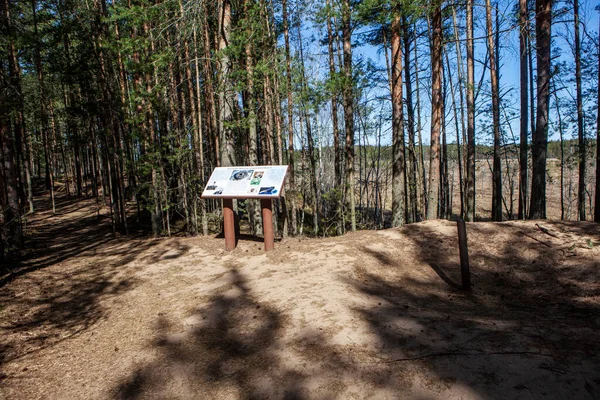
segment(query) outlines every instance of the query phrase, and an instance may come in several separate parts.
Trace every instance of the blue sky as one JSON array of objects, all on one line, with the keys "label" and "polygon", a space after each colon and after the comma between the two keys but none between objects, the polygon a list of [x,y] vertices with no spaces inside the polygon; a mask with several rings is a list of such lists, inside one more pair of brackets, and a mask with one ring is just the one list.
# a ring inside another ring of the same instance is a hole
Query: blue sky
[{"label": "blue sky", "polygon": [[[511,119],[512,134],[504,116],[510,114],[510,111],[518,111],[519,79],[519,45],[518,30],[513,26],[512,13],[515,1],[499,0],[499,6],[502,32],[500,41],[501,45],[500,84],[503,93],[508,92],[504,97],[503,105],[506,111],[501,116],[501,121],[505,128],[508,140],[512,141],[512,135],[519,137],[519,118]],[[305,48],[305,55],[313,56],[308,68],[312,76],[325,76],[328,72],[326,48],[313,39],[319,37],[318,29],[311,27],[310,23],[304,22],[302,34]],[[483,60],[486,52],[485,28],[484,3],[476,4],[475,17],[475,37],[479,38],[475,44],[476,59]],[[594,10],[599,2],[592,0],[585,0],[580,3],[582,25],[586,26],[590,36],[597,37],[599,12]],[[367,44],[354,49],[355,60],[361,57],[371,60],[385,71],[385,57],[381,49]],[[562,37],[566,35],[572,35],[572,27],[567,31],[565,23],[555,22],[553,26],[554,45],[562,49],[563,59],[572,59],[571,52],[567,44]],[[429,143],[429,95],[425,77],[421,74],[421,100],[423,104],[423,123],[422,132],[424,141]],[[478,118],[476,129],[479,143],[487,143],[491,141],[491,132],[486,132],[484,122]],[[451,138],[455,136],[453,116],[450,104],[448,104],[446,125],[449,142],[455,142]],[[429,64],[429,59],[426,38],[420,40],[420,53],[419,62],[422,67]],[[490,101],[488,93],[482,91],[478,98],[479,107]],[[448,44],[448,49],[451,60],[455,60],[455,49],[453,44]],[[482,71],[481,63],[476,63],[476,82],[480,78]],[[549,134],[551,140],[557,139],[558,135],[551,126]],[[562,19],[572,20],[572,9]],[[357,30],[354,34],[360,34],[371,27],[365,27]],[[389,129],[383,129],[388,132],[383,141],[389,143]],[[489,78],[486,72],[483,83],[488,85]],[[459,25],[464,23],[464,17],[458,16]],[[563,3],[555,3],[555,9],[566,5]],[[585,79],[596,81],[597,77],[582,77]],[[458,83],[455,77],[454,84],[456,91]],[[561,96],[569,97],[569,93],[561,93]],[[463,63],[465,59],[463,42]],[[386,91],[387,87],[382,87],[381,91]],[[574,87],[566,90],[574,92]],[[447,101],[451,101],[450,92]],[[384,93],[371,93],[375,95]]]}]

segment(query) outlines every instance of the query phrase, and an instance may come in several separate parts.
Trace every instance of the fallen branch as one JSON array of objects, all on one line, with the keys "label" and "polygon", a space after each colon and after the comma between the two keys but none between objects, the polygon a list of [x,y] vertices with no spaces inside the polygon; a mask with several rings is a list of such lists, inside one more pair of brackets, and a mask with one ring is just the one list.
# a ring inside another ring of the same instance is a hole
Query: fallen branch
[{"label": "fallen branch", "polygon": [[523,232],[521,232],[523,235],[537,242],[550,248],[554,247],[553,246],[547,243],[532,236]]},{"label": "fallen branch", "polygon": [[559,237],[559,236],[551,232],[547,228],[543,227],[536,223],[535,225],[544,233],[548,235],[558,239]]}]

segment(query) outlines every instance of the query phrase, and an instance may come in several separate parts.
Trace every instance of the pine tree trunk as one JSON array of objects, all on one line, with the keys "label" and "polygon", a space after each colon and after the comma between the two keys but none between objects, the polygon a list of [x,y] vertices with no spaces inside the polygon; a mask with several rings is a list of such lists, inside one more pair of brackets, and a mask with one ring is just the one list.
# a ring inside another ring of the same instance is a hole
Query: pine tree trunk
[{"label": "pine tree trunk", "polygon": [[405,166],[404,155],[405,151],[403,113],[402,72],[402,54],[400,13],[397,9],[391,27],[391,40],[392,58],[390,67],[391,71],[392,103],[392,165],[392,227],[397,227],[403,225],[405,221],[404,192],[404,172]]},{"label": "pine tree trunk", "polygon": [[473,222],[475,217],[475,115],[474,92],[474,52],[473,29],[473,0],[467,0],[467,19],[466,23],[467,31],[467,91],[467,154],[466,177],[466,210],[465,214],[467,222]]},{"label": "pine tree trunk", "polygon": [[[194,63],[195,67],[195,79],[196,101],[196,120],[197,128],[196,132],[197,136],[195,142],[195,154],[197,165],[197,170],[199,174],[201,184],[200,191],[206,183],[205,171],[204,148],[203,122],[202,117],[202,102],[201,104],[202,93],[200,87],[200,79],[199,56],[197,37],[196,28],[194,27],[193,32],[194,48],[196,59]],[[201,213],[202,235],[208,235],[208,224],[206,208],[206,201],[199,198]]]},{"label": "pine tree trunk", "polygon": [[443,49],[442,36],[442,16],[441,5],[437,4],[434,10],[432,20],[431,57],[432,90],[431,105],[431,141],[430,152],[429,185],[427,219],[434,219],[439,217],[440,181],[441,176],[440,165],[440,138],[443,109],[442,80],[442,53]]},{"label": "pine tree trunk", "polygon": [[578,193],[577,202],[579,221],[586,221],[586,210],[585,203],[586,185],[585,181],[586,169],[586,144],[584,128],[584,121],[582,100],[583,98],[582,91],[580,35],[579,24],[580,26],[579,13],[579,0],[573,0],[574,22],[574,48],[576,88],[577,121],[578,141],[578,165],[579,169],[578,182]]},{"label": "pine tree trunk", "polygon": [[[595,189],[594,212],[594,222],[600,223],[600,112],[597,112],[596,131],[596,170]],[[600,110],[600,52],[598,55],[598,75],[597,100],[597,110]],[[599,21],[599,43],[600,41],[600,19]]]},{"label": "pine tree trunk", "polygon": [[355,207],[354,180],[354,108],[353,85],[352,62],[352,53],[351,36],[352,35],[350,1],[344,0],[342,4],[342,24],[343,46],[343,58],[344,76],[345,80],[343,94],[346,141],[346,156],[345,160],[346,178],[346,205],[350,215],[350,223],[352,232],[356,231],[356,212]]},{"label": "pine tree trunk", "polygon": [[486,17],[487,41],[489,57],[489,64],[492,98],[492,117],[494,142],[493,159],[493,168],[492,213],[491,217],[492,221],[498,222],[502,221],[502,177],[500,153],[500,132],[499,109],[499,96],[498,79],[496,61],[497,54],[495,48],[492,27],[491,0],[486,0]]},{"label": "pine tree trunk", "polygon": [[22,244],[22,240],[21,219],[17,186],[17,178],[15,170],[13,149],[14,143],[12,135],[9,128],[9,120],[7,115],[3,113],[0,117],[0,136],[3,154],[3,167],[4,183],[6,194],[6,204],[3,204],[4,217],[2,229],[2,235],[6,241],[5,249],[9,251],[20,248]]},{"label": "pine tree trunk", "polygon": [[236,165],[234,141],[234,131],[232,125],[234,119],[235,95],[233,89],[230,75],[232,66],[231,61],[226,50],[229,45],[230,39],[232,13],[230,0],[224,0],[221,5],[219,49],[221,53],[219,76],[220,81],[219,100],[220,115],[219,122],[221,166],[232,166]]},{"label": "pine tree trunk", "polygon": [[[343,218],[341,218],[342,212],[341,196],[339,196],[342,180],[341,165],[340,138],[338,118],[338,94],[332,88],[331,99],[332,127],[333,131],[334,155],[334,175],[335,203],[336,219],[342,222],[337,224],[337,234],[341,236],[342,230]],[[336,79],[336,70],[335,66],[333,45],[334,39],[332,31],[331,15],[327,15],[328,46],[329,64],[329,77],[332,82]],[[327,0],[326,4],[331,14],[331,0]]]},{"label": "pine tree trunk", "polygon": [[565,220],[564,188],[564,167],[565,163],[564,154],[564,143],[563,124],[559,101],[556,90],[554,90],[555,105],[557,114],[558,122],[558,126],[560,146],[560,202],[561,216],[561,220]]},{"label": "pine tree trunk", "polygon": [[405,98],[406,102],[408,134],[408,181],[410,204],[410,208],[407,212],[407,223],[418,222],[419,210],[417,195],[417,173],[418,165],[415,147],[415,119],[413,103],[413,93],[412,89],[411,64],[410,49],[413,33],[409,31],[409,26],[405,18],[403,18],[404,66],[404,82],[406,89],[406,94]]},{"label": "pine tree trunk", "polygon": [[462,163],[461,144],[460,139],[459,120],[457,106],[454,91],[453,79],[452,79],[450,71],[450,60],[447,52],[445,52],[448,75],[448,79],[450,86],[451,98],[452,100],[453,114],[455,122],[456,138],[457,158],[459,178],[460,200],[460,214],[462,219],[464,213],[464,197],[462,169]]},{"label": "pine tree trunk", "polygon": [[462,50],[456,14],[455,7],[452,7],[453,21],[453,25],[455,36],[455,43],[457,59],[457,64],[459,95],[462,145],[460,146],[462,153],[462,170],[459,171],[459,176],[463,176],[460,183],[461,197],[461,218],[466,218],[466,199],[466,179],[467,175],[466,170],[468,164],[467,149],[467,131],[465,123],[465,86],[462,56]]},{"label": "pine tree trunk", "polygon": [[[306,128],[306,135],[310,168],[310,186],[310,194],[313,211],[313,230],[315,235],[318,235],[319,229],[319,215],[320,205],[319,186],[314,147],[314,140],[312,132],[312,126],[308,109],[309,105],[305,103],[302,106],[302,112],[304,116],[304,120]],[[298,31],[299,50],[302,85],[304,93],[308,93],[308,88],[304,60],[304,54],[300,24],[297,25]]]},{"label": "pine tree trunk", "polygon": [[552,0],[536,0],[536,34],[537,44],[536,48],[537,64],[537,100],[536,129],[533,136],[532,145],[532,165],[533,163],[531,198],[529,214],[530,219],[546,219],[546,169],[548,124],[549,106],[551,54],[551,38]]},{"label": "pine tree trunk", "polygon": [[7,40],[6,46],[8,62],[8,67],[10,98],[7,99],[8,107],[12,110],[13,119],[12,123],[16,148],[16,154],[14,154],[19,171],[24,173],[24,177],[21,175],[21,188],[17,187],[17,191],[21,190],[21,194],[25,194],[23,185],[27,185],[26,189],[27,201],[30,213],[34,212],[31,173],[31,168],[29,156],[27,133],[25,126],[23,95],[21,83],[21,71],[18,59],[18,50],[15,44],[16,35],[13,29],[12,18],[10,11],[10,4],[8,0],[3,0],[3,7],[4,27],[8,41]]},{"label": "pine tree trunk", "polygon": [[214,75],[213,66],[211,62],[212,58],[211,51],[211,42],[209,32],[208,11],[205,7],[204,13],[203,26],[203,34],[204,68],[203,75],[205,80],[204,87],[206,92],[205,99],[205,105],[207,116],[207,142],[211,144],[216,166],[221,166],[220,154],[219,129],[218,119],[216,107],[216,100],[213,77]]},{"label": "pine tree trunk", "polygon": [[[162,231],[162,223],[161,200],[160,189],[162,181],[160,178],[162,167],[162,158],[160,152],[160,145],[157,133],[154,115],[151,99],[153,91],[152,84],[152,79],[150,71],[146,69],[145,76],[145,94],[146,98],[143,98],[141,108],[145,114],[144,126],[143,127],[146,134],[145,140],[150,142],[153,159],[150,160],[151,168],[151,180],[152,184],[151,189],[151,222],[153,234],[155,238],[159,237]],[[144,34],[148,35],[148,25],[144,22],[143,27]]]},{"label": "pine tree trunk", "polygon": [[[419,166],[420,170],[419,175],[422,182],[421,189],[421,198],[422,202],[421,207],[423,217],[426,217],[428,206],[428,195],[427,184],[424,149],[423,145],[422,136],[421,107],[420,96],[419,73],[419,66],[417,50],[418,46],[418,40],[415,35],[414,59],[415,65],[416,102],[417,118],[417,132],[419,148]],[[414,25],[414,29],[416,32],[416,25]]]},{"label": "pine tree trunk", "polygon": [[[292,94],[292,78],[289,33],[289,26],[287,8],[287,0],[282,0],[283,22],[285,49],[287,89],[286,87],[287,97],[288,136],[288,187],[287,192],[291,210],[289,211],[291,218],[290,228],[293,235],[297,235],[296,200],[294,145],[293,103]],[[289,233],[284,229],[284,238]]]},{"label": "pine tree trunk", "polygon": [[[255,108],[254,65],[252,44],[250,31],[248,33],[248,39],[245,47],[247,80],[246,95],[246,99],[248,124],[249,160],[251,165],[259,165],[258,150],[258,139]],[[251,214],[252,212],[251,223],[252,231],[253,235],[260,235],[262,232],[262,221],[260,203],[256,200],[251,200]],[[249,2],[246,2],[246,8]]]},{"label": "pine tree trunk", "polygon": [[527,47],[528,25],[529,12],[527,5],[527,0],[519,0],[520,57],[520,130],[519,163],[519,189],[518,212],[518,219],[522,220],[526,218],[527,212],[528,186],[528,88],[528,66]]},{"label": "pine tree trunk", "polygon": [[[2,156],[0,158],[3,162],[0,171],[1,176],[3,193],[0,193],[0,198],[2,204],[3,220],[1,235],[3,239],[2,247],[2,258],[5,251],[10,253],[21,248],[22,244],[22,238],[21,215],[19,205],[18,183],[14,160],[14,138],[13,134],[10,130],[10,112],[9,107],[0,107],[0,144],[2,147]],[[3,28],[10,24],[10,17],[8,0],[2,2],[3,10],[4,24]],[[2,90],[0,94],[4,94],[9,89],[4,86],[4,82],[8,81],[4,70],[4,66],[0,64],[0,82]],[[5,98],[0,98],[3,104],[9,104],[9,99]]]}]

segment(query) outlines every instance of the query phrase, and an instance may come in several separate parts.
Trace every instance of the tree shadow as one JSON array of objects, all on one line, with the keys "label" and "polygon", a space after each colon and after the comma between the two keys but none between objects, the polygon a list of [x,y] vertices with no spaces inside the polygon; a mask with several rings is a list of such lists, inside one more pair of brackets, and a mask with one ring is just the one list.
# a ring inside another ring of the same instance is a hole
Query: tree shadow
[{"label": "tree shadow", "polygon": [[[334,327],[313,320],[301,329],[291,329],[290,316],[258,298],[251,290],[239,264],[229,268],[227,284],[186,320],[186,330],[180,333],[164,319],[157,320],[158,333],[150,346],[160,354],[152,362],[139,366],[114,387],[113,394],[118,398],[220,397],[243,398],[328,398],[379,396],[422,398],[444,397],[452,387],[452,394],[469,398],[568,396],[593,396],[600,387],[598,350],[600,341],[596,334],[600,321],[597,308],[580,304],[569,288],[540,297],[540,290],[523,284],[520,278],[545,276],[544,290],[560,284],[560,273],[538,265],[531,270],[529,259],[538,259],[544,254],[544,263],[560,262],[561,252],[549,254],[547,248],[535,241],[515,245],[508,243],[492,253],[479,241],[493,234],[518,234],[520,229],[535,237],[535,228],[499,225],[492,230],[479,226],[471,239],[471,258],[476,286],[473,295],[458,290],[459,266],[454,225],[443,233],[424,224],[416,224],[402,231],[410,239],[416,252],[415,265],[403,265],[395,256],[404,250],[380,251],[364,246],[360,251],[375,262],[361,262],[352,275],[339,278],[353,290],[373,300],[365,305],[363,300],[347,306],[372,335],[360,336],[364,343],[338,342]],[[591,274],[594,260],[587,260],[584,270]],[[520,264],[524,275],[512,276]],[[523,249],[534,252],[526,257]],[[592,229],[585,234],[596,235]]]},{"label": "tree shadow", "polygon": [[280,336],[287,319],[269,304],[258,302],[248,287],[246,280],[236,265],[228,271],[228,284],[218,293],[211,297],[206,307],[199,309],[186,320],[186,331],[169,335],[172,328],[161,316],[157,322],[157,335],[151,345],[160,351],[159,359],[138,368],[114,388],[114,397],[126,399],[147,398],[168,398],[175,395],[192,398],[217,398],[219,394],[239,398],[268,398],[277,392],[276,398],[301,399],[305,397],[301,389],[302,375],[282,365],[279,353],[281,345]]},{"label": "tree shadow", "polygon": [[[456,290],[460,275],[460,267],[455,229],[440,230],[425,223],[403,228],[399,231],[411,241],[416,252],[414,275],[408,276],[399,273],[407,269],[393,256],[403,249],[387,252],[365,248],[366,252],[386,270],[386,275],[358,267],[355,279],[344,279],[356,290],[375,299],[381,307],[355,307],[354,312],[367,323],[382,345],[381,357],[392,363],[427,362],[427,370],[437,377],[438,382],[447,381],[470,389],[472,394],[485,397],[554,396],[565,398],[578,393],[585,398],[594,398],[600,394],[600,339],[596,333],[600,328],[599,303],[585,301],[586,297],[598,296],[600,292],[600,277],[594,257],[579,256],[582,264],[572,267],[562,267],[573,244],[554,241],[550,246],[539,243],[549,239],[532,225],[493,224],[489,225],[469,224],[469,247],[475,288],[472,294],[464,294]],[[598,226],[572,224],[546,223],[556,230],[569,231],[573,241],[587,243],[582,238],[600,239]],[[494,246],[494,238],[509,235],[522,240],[516,243],[504,240],[502,247]],[[425,266],[433,268],[439,280],[423,277]]]},{"label": "tree shadow", "polygon": [[[133,235],[125,237],[114,233],[111,227],[110,218],[105,215],[99,215],[95,209],[96,203],[94,199],[84,199],[68,198],[57,195],[56,199],[57,211],[56,215],[51,213],[52,206],[47,196],[39,199],[35,199],[36,209],[36,215],[30,217],[27,227],[29,234],[25,241],[22,253],[18,259],[11,260],[0,272],[0,288],[15,279],[28,273],[53,266],[69,259],[98,255],[115,256],[122,255],[121,265],[131,262],[137,254],[153,246],[156,242],[136,240],[145,237]],[[122,246],[126,241],[129,246]],[[80,210],[91,210],[86,213]]]},{"label": "tree shadow", "polygon": [[9,285],[0,295],[0,301],[7,306],[3,313],[5,319],[0,325],[2,336],[0,345],[4,348],[5,363],[54,345],[81,333],[97,322],[105,316],[104,308],[99,302],[109,297],[116,296],[132,288],[137,279],[120,277],[118,266],[98,268],[97,264],[87,268],[62,273],[54,271],[53,276],[28,277],[27,282],[14,288]]},{"label": "tree shadow", "polygon": [[0,345],[1,351],[0,365],[48,347],[81,333],[104,317],[106,313],[101,301],[123,293],[133,288],[137,281],[125,266],[159,242],[155,241],[121,237],[113,233],[108,218],[97,218],[94,211],[86,213],[80,211],[92,207],[96,200],[72,200],[57,196],[58,214],[51,215],[51,205],[47,199],[35,200],[39,215],[32,215],[28,228],[31,233],[25,244],[23,255],[5,268],[0,276]]},{"label": "tree shadow", "polygon": [[331,327],[318,327],[319,321],[314,321],[299,330],[291,327],[290,317],[269,304],[258,300],[241,271],[241,265],[235,265],[227,272],[227,284],[209,299],[207,304],[188,317],[185,322],[185,330],[180,332],[163,317],[157,319],[157,334],[150,345],[150,350],[159,352],[153,361],[139,366],[113,387],[112,397],[120,399],[159,398],[191,398],[296,399],[313,398],[332,399],[348,397],[359,398],[378,389],[393,397],[412,387],[410,366],[388,364],[377,355],[357,344],[333,343]]}]

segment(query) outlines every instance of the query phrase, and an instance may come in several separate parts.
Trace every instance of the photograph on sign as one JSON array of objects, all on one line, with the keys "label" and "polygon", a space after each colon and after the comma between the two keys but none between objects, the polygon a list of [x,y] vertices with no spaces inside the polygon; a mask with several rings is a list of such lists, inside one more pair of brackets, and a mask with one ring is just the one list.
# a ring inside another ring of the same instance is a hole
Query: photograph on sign
[{"label": "photograph on sign", "polygon": [[237,166],[235,167],[216,167],[209,179],[202,195],[203,198],[280,198],[287,169],[287,166]]}]

